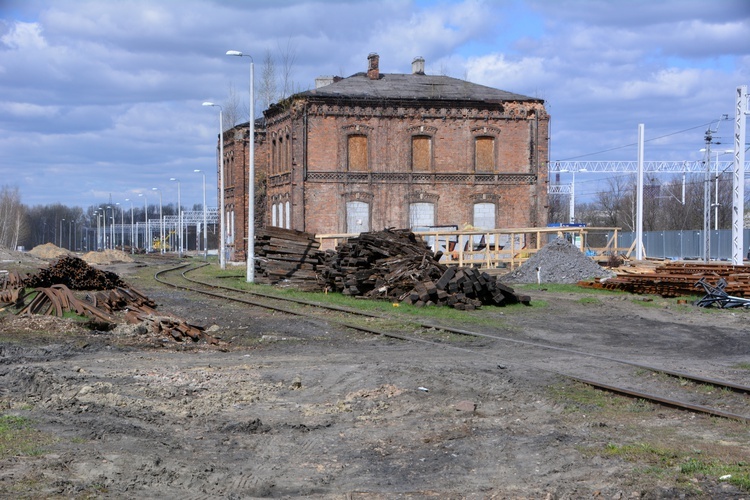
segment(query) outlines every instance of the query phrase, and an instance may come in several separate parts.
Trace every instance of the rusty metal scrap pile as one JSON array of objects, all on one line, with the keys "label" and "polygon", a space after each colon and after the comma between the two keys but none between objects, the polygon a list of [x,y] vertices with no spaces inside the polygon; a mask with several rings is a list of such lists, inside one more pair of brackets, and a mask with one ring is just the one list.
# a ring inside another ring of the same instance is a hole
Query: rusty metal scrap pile
[{"label": "rusty metal scrap pile", "polygon": [[[62,316],[67,312],[90,318],[94,327],[106,330],[121,322],[143,325],[145,332],[163,337],[168,336],[177,341],[203,341],[214,344],[219,343],[217,339],[205,333],[202,328],[192,325],[181,319],[158,313],[154,302],[144,294],[130,287],[114,273],[95,269],[77,257],[65,256],[35,274],[22,276],[17,272],[10,272],[4,277],[0,291],[0,303],[11,304],[18,309],[18,315],[33,314]],[[76,295],[75,290],[83,290],[88,292]]]},{"label": "rusty metal scrap pile", "polygon": [[699,295],[704,293],[704,289],[696,285],[702,278],[714,284],[723,278],[726,282],[725,290],[727,294],[739,297],[750,297],[750,266],[737,266],[725,264],[713,264],[678,262],[672,262],[658,266],[650,272],[635,272],[619,271],[616,277],[607,279],[598,279],[592,282],[578,282],[581,287],[627,291],[633,293],[659,295],[666,298],[688,295]]}]

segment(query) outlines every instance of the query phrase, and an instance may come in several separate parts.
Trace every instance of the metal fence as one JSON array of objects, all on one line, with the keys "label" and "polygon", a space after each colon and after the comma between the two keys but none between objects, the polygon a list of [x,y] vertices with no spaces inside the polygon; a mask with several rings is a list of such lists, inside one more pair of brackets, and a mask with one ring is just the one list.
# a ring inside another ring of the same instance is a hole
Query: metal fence
[{"label": "metal fence", "polygon": [[[703,230],[685,230],[683,231],[655,231],[643,233],[643,242],[646,256],[652,258],[659,258],[675,260],[690,259],[702,260],[705,256]],[[732,244],[731,240],[732,230],[710,230],[710,259],[715,260],[732,261]],[[617,247],[621,250],[630,248],[635,240],[635,232],[620,232],[617,236]],[[743,236],[744,246],[743,255],[747,255],[750,238],[750,229],[743,229]]]}]

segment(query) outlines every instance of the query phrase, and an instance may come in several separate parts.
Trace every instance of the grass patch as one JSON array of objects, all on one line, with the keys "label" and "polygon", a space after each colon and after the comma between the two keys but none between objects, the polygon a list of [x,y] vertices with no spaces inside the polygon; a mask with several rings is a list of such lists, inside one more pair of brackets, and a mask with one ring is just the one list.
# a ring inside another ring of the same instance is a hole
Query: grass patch
[{"label": "grass patch", "polygon": [[618,457],[630,462],[645,464],[645,468],[638,469],[642,472],[648,472],[662,479],[671,477],[678,483],[684,483],[694,480],[700,480],[707,477],[724,481],[737,487],[744,491],[750,491],[750,461],[738,460],[731,455],[723,457],[715,455],[713,451],[707,453],[701,450],[683,450],[677,447],[655,445],[647,443],[642,443],[619,445],[608,442],[603,451],[603,455],[611,457]]},{"label": "grass patch", "polygon": [[54,442],[53,438],[33,428],[31,421],[25,417],[6,415],[0,415],[0,459],[4,459],[15,456],[38,456],[44,453],[44,447]]},{"label": "grass patch", "polygon": [[621,411],[626,410],[631,400],[627,398],[596,389],[588,385],[576,382],[571,382],[573,383],[551,386],[547,389],[554,400],[563,405],[567,413],[574,413],[578,412],[603,414],[608,411]]},{"label": "grass patch", "polygon": [[387,316],[407,321],[432,319],[455,323],[498,327],[497,311],[510,314],[528,308],[521,304],[515,304],[504,307],[486,306],[474,311],[462,311],[444,306],[427,306],[421,307],[384,300],[371,300],[347,296],[340,293],[310,292],[281,288],[271,285],[246,283],[244,275],[238,275],[236,269],[219,270],[217,266],[206,266],[187,274],[192,278],[236,289],[260,293],[279,298],[298,300],[329,306],[335,306]]},{"label": "grass patch", "polygon": [[598,298],[594,297],[583,297],[578,300],[579,304],[588,305],[598,305],[602,303]]},{"label": "grass patch", "polygon": [[741,423],[715,419],[710,421],[722,426],[724,436],[736,432],[736,439],[717,440],[715,435],[692,434],[686,429],[665,428],[661,426],[647,427],[642,426],[644,412],[655,412],[660,408],[651,402],[607,393],[581,383],[553,385],[548,390],[553,399],[564,406],[564,413],[574,414],[570,417],[579,422],[580,416],[596,418],[591,422],[603,422],[603,436],[612,436],[611,426],[616,425],[621,429],[616,436],[624,442],[617,443],[609,441],[606,445],[580,449],[584,455],[617,458],[635,464],[634,472],[647,484],[659,484],[670,483],[684,492],[694,491],[700,493],[699,486],[701,482],[723,481],[750,493],[750,464],[745,443],[747,426]]},{"label": "grass patch", "polygon": [[734,364],[734,368],[744,370],[750,370],[750,363],[748,362],[743,362],[735,365]]}]

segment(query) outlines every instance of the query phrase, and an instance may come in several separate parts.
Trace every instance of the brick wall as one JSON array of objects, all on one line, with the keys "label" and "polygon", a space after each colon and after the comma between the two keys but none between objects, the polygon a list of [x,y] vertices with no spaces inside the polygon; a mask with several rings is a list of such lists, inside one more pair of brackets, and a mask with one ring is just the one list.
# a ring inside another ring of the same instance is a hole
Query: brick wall
[{"label": "brick wall", "polygon": [[[508,111],[465,108],[456,109],[388,107],[354,108],[334,106],[307,108],[307,130],[290,112],[287,118],[293,122],[293,171],[289,173],[289,182],[269,186],[269,197],[289,196],[292,200],[292,228],[315,233],[346,233],[346,201],[361,193],[371,204],[370,229],[377,230],[387,227],[409,227],[409,203],[421,193],[435,204],[435,225],[473,225],[474,200],[488,199],[496,205],[496,226],[506,228],[546,225],[546,176],[548,120],[540,103],[530,103],[523,109],[524,118],[506,115]],[[474,140],[476,136],[495,136],[495,174],[530,174],[522,180],[478,183],[474,181]],[[393,179],[347,179],[336,175],[346,175],[348,138],[350,134],[367,136],[369,172],[352,172],[359,174],[395,174]],[[399,179],[397,175],[411,172],[411,138],[415,135],[430,137],[432,146],[431,166],[427,173],[445,176],[441,181]],[[276,126],[272,122],[267,130],[270,138]],[[305,159],[307,179],[302,178]],[[303,139],[307,139],[306,158]]]}]

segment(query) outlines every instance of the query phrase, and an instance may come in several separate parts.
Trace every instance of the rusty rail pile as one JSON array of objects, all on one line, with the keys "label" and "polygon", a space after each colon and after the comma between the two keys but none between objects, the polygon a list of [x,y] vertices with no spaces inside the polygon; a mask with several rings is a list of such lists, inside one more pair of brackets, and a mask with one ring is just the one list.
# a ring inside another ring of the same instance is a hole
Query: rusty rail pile
[{"label": "rusty rail pile", "polygon": [[417,305],[446,305],[459,309],[470,310],[486,305],[505,305],[521,302],[528,303],[528,297],[517,296],[511,288],[498,283],[495,278],[472,268],[449,267],[439,263],[440,254],[435,255],[426,243],[408,230],[387,229],[379,232],[363,233],[338,247],[336,252],[326,252],[326,264],[321,275],[327,289],[347,295],[375,299],[383,299]]},{"label": "rusty rail pile", "polygon": [[[21,278],[17,275],[4,281],[3,289],[0,293],[0,303],[13,304],[18,310],[17,315],[34,314],[63,317],[66,313],[72,313],[92,319],[93,328],[111,330],[117,323],[124,322],[140,326],[141,333],[162,336],[167,335],[180,342],[190,340],[218,344],[219,340],[205,333],[202,328],[175,317],[158,313],[154,302],[141,292],[124,284],[116,274],[93,269],[82,260],[74,257],[63,257],[48,268],[41,270],[38,274]],[[90,290],[79,297],[66,283],[72,283],[74,287]],[[28,283],[51,283],[47,286],[37,286],[32,291],[28,291]],[[122,284],[94,291],[94,285],[101,284],[108,286],[114,283]],[[66,270],[70,272],[71,276],[65,275]]]},{"label": "rusty rail pile", "polygon": [[600,289],[621,290],[639,294],[650,294],[659,295],[666,298],[688,295],[701,295],[705,290],[695,285],[702,279],[716,284],[721,278],[726,281],[725,292],[733,296],[742,297],[750,297],[750,266],[737,266],[726,264],[687,263],[677,262],[671,262],[657,267],[651,272],[632,274],[619,273],[616,277],[603,280],[598,279],[593,282],[579,282],[580,286]]},{"label": "rusty rail pile", "polygon": [[47,287],[57,284],[63,284],[72,290],[101,290],[127,286],[117,274],[107,271],[103,271],[92,267],[82,259],[72,256],[63,256],[46,268],[33,275],[29,275],[23,281],[24,286],[32,288]]},{"label": "rusty rail pile", "polygon": [[256,254],[255,269],[257,282],[266,284],[289,285],[305,291],[317,291],[322,290],[317,278],[324,261],[324,253],[319,250],[320,243],[314,239],[314,235],[300,231],[272,227],[268,227],[256,232],[255,246]]}]

